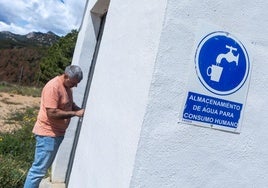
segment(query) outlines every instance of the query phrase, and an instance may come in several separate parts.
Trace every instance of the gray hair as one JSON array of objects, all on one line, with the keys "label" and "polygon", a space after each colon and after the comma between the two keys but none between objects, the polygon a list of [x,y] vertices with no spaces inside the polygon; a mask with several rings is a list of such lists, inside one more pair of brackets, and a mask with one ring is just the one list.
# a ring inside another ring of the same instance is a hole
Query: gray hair
[{"label": "gray hair", "polygon": [[76,65],[70,65],[66,67],[65,70],[65,74],[71,79],[78,79],[79,83],[83,78],[83,73],[80,67]]}]

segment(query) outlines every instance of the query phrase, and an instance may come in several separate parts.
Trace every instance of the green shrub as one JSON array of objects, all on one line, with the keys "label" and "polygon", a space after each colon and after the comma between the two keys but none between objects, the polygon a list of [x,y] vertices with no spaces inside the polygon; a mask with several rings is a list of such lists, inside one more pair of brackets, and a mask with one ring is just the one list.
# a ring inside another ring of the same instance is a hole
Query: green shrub
[{"label": "green shrub", "polygon": [[37,112],[37,108],[29,108],[17,116],[22,117],[17,119],[17,122],[21,124],[22,128],[18,130],[14,131],[10,133],[0,133],[0,187],[7,188],[19,188],[23,187],[24,182],[27,172],[30,167],[33,160],[34,155],[35,141],[32,131],[33,126],[36,120]]},{"label": "green shrub", "polygon": [[25,175],[27,173],[24,166],[26,166],[25,162],[19,162],[9,157],[5,157],[2,159],[1,157],[1,163],[0,182],[0,187],[7,188],[22,188],[24,183]]}]

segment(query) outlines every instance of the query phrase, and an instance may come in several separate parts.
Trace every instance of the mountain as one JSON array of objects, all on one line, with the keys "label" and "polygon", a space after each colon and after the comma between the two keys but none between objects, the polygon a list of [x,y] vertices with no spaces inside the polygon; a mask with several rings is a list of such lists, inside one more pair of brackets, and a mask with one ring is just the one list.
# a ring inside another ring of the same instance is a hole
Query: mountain
[{"label": "mountain", "polygon": [[20,35],[5,31],[0,32],[0,82],[6,82],[16,84],[32,86],[38,86],[39,82],[39,75],[40,69],[39,67],[41,59],[46,55],[49,48],[55,43],[59,41],[61,37],[58,36],[51,32],[46,33],[36,32],[32,32],[25,35]]},{"label": "mountain", "polygon": [[47,47],[52,45],[59,40],[60,37],[55,34],[52,32],[43,33],[39,32],[32,32],[25,35],[21,35],[15,34],[7,31],[4,31],[0,32],[0,49],[13,48],[32,47]]}]

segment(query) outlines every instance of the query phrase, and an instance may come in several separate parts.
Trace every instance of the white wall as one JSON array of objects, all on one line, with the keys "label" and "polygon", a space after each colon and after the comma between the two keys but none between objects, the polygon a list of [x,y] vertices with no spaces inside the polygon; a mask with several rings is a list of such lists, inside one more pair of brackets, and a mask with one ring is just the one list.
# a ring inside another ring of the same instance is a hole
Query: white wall
[{"label": "white wall", "polygon": [[[76,104],[81,107],[84,99],[85,89],[87,84],[88,76],[91,64],[91,60],[95,49],[96,41],[96,37],[93,24],[90,16],[90,9],[85,8],[84,12],[84,16],[83,23],[81,26],[78,37],[73,57],[72,64],[79,65],[83,72],[83,77],[82,81],[78,85],[78,87],[73,89],[73,97]],[[51,181],[54,183],[58,182],[62,183],[65,182],[66,175],[69,163],[74,140],[77,129],[79,119],[76,117],[72,118],[69,126],[66,132],[65,137],[60,147],[56,157],[52,166]],[[93,0],[91,3],[87,3],[89,6],[95,3]]]},{"label": "white wall", "polygon": [[[149,104],[143,125],[132,180],[130,187],[179,187],[234,188],[266,187],[268,183],[268,169],[264,167],[268,165],[268,153],[266,141],[268,130],[266,125],[267,115],[266,108],[268,104],[267,91],[268,85],[266,80],[268,76],[265,71],[268,67],[266,62],[268,41],[267,33],[268,17],[266,10],[268,2],[264,1],[197,1],[168,1],[165,23],[163,29],[151,88]],[[189,69],[190,63],[193,63],[192,51],[197,48],[193,45],[198,30],[197,24],[201,20],[217,26],[223,30],[235,34],[246,46],[251,60],[252,72],[250,85],[241,133],[235,134],[178,123],[178,116],[184,103],[184,93],[188,85]]]},{"label": "white wall", "polygon": [[141,0],[133,1],[116,1],[111,1],[107,17],[92,84],[82,127],[71,177],[68,187],[114,187],[118,188],[128,187],[131,177],[142,123],[147,103],[147,99],[162,25],[157,23],[162,23],[166,3],[163,1],[155,0],[146,2]]},{"label": "white wall", "polygon": [[[161,0],[150,0],[125,1],[113,0],[110,4],[96,67],[80,137],[70,181],[68,187],[107,188],[146,187],[150,188],[167,187],[207,187],[211,188],[240,187],[266,187],[268,183],[268,153],[266,141],[268,130],[266,123],[268,116],[266,111],[268,87],[266,71],[268,67],[267,61],[268,31],[268,1],[229,1],[195,0],[189,1]],[[184,102],[184,97],[188,82],[190,64],[193,59],[194,41],[198,31],[197,25],[200,20],[215,25],[224,30],[233,34],[243,42],[248,51],[252,66],[251,79],[241,133],[235,134],[179,123],[179,114]]]}]

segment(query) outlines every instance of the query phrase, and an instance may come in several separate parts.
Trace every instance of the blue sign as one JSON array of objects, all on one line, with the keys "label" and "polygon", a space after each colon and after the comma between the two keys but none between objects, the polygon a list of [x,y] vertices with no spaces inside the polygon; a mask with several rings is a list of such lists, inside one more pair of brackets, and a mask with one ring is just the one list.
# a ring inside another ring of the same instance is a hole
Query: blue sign
[{"label": "blue sign", "polygon": [[243,106],[242,104],[226,100],[224,100],[208,96],[192,92],[188,92],[188,94],[182,117],[184,121],[192,122],[193,121],[201,122],[210,124],[211,126],[216,125],[232,128],[236,129],[238,126],[241,111]]},{"label": "blue sign", "polygon": [[227,32],[218,31],[209,34],[202,39],[198,46],[195,56],[195,67],[198,78],[204,87],[211,92],[218,95],[229,95],[239,90],[243,85],[248,78],[250,66],[247,52],[241,42],[237,40]]}]

